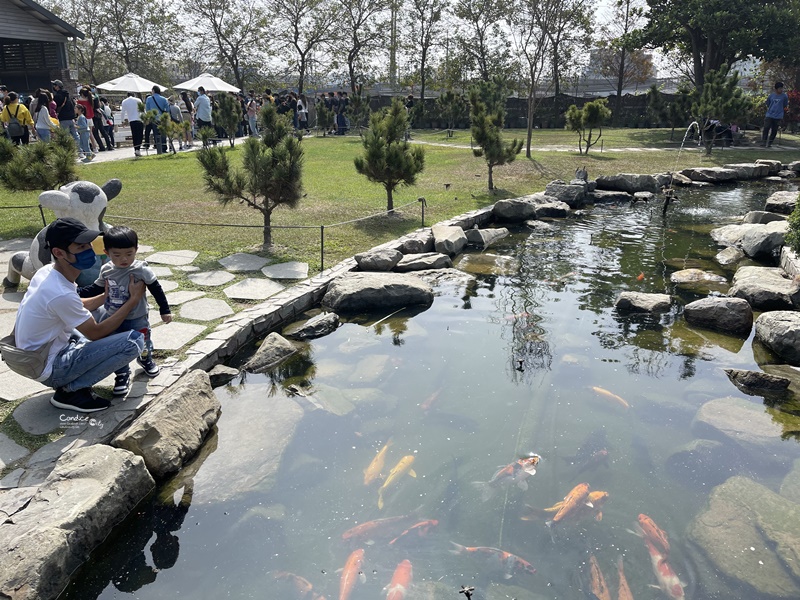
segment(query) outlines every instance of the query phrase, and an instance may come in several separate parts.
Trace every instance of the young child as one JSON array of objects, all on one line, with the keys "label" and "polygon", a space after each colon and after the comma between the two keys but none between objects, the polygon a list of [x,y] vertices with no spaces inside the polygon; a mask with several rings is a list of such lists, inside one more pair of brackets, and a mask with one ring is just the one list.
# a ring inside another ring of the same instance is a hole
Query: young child
[{"label": "young child", "polygon": [[76,127],[80,140],[80,152],[79,156],[81,159],[92,160],[94,157],[90,147],[90,141],[91,129],[86,114],[86,110],[84,106],[80,105],[76,105],[78,115],[76,118]]},{"label": "young child", "polygon": [[[158,305],[162,321],[169,324],[172,320],[171,311],[165,295],[155,275],[145,262],[135,258],[138,247],[138,237],[135,231],[127,227],[119,226],[108,229],[103,236],[104,249],[110,261],[104,264],[96,281],[92,285],[79,289],[80,297],[92,297],[106,292],[106,298],[97,322],[103,320],[115,312],[130,296],[128,289],[131,276],[144,282]],[[145,335],[145,350],[137,360],[148,376],[155,377],[161,370],[152,357],[153,348],[150,336],[151,331],[148,318],[148,304],[144,296],[139,305],[132,310],[117,332],[137,330]],[[115,382],[113,396],[125,396],[130,388],[130,367],[126,367],[116,372]]]}]

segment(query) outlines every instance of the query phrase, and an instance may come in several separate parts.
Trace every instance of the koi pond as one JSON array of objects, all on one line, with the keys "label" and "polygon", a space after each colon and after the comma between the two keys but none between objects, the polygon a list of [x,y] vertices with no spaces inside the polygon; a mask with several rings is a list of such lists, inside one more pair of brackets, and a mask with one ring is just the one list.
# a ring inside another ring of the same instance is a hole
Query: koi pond
[{"label": "koi pond", "polygon": [[[624,290],[669,293],[684,303],[706,296],[709,290],[681,288],[669,281],[672,271],[694,266],[731,278],[735,267],[720,267],[709,231],[763,205],[767,196],[788,184],[764,184],[683,191],[663,218],[660,205],[603,205],[539,231],[521,227],[489,249],[460,255],[455,266],[475,278],[439,286],[430,309],[349,317],[335,333],[310,342],[304,353],[266,375],[252,375],[216,390],[223,407],[218,427],[196,460],[164,486],[101,546],[60,597],[67,599],[162,598],[359,599],[599,599],[616,598],[763,599],[800,597],[800,536],[800,415],[794,383],[782,401],[743,394],[728,380],[723,367],[758,370],[777,361],[750,339],[692,328],[681,317],[678,301],[666,315],[620,314],[613,308],[617,295]],[[739,441],[725,437],[697,415],[705,405],[721,399],[754,416],[752,433],[744,422]],[[273,476],[262,476],[264,446],[294,432]],[[299,392],[325,399],[333,411],[302,411]]]}]

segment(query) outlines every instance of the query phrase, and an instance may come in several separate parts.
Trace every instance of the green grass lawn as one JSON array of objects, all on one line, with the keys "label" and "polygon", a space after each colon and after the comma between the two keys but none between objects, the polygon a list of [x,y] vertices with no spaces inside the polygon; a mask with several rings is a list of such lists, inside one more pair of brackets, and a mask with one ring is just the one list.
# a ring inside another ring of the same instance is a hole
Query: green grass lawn
[{"label": "green grass lawn", "polygon": [[[578,166],[586,166],[591,177],[622,172],[653,173],[699,165],[713,166],[733,162],[749,162],[761,157],[777,158],[785,162],[800,159],[800,150],[716,149],[708,158],[695,146],[687,147],[680,155],[675,151],[607,151],[613,148],[652,147],[669,139],[669,130],[605,129],[605,153],[593,148],[587,157],[574,152],[535,150],[540,146],[575,144],[575,136],[560,130],[535,131],[533,156],[530,160],[521,155],[513,164],[495,169],[495,194],[486,190],[487,170],[484,161],[458,145],[469,144],[469,133],[460,131],[449,142],[444,133],[415,132],[414,139],[453,145],[425,145],[426,166],[415,187],[399,189],[395,195],[395,207],[405,205],[392,217],[385,216],[385,191],[356,173],[352,161],[362,148],[358,137],[305,137],[304,197],[296,210],[278,209],[273,216],[273,225],[313,227],[308,229],[274,230],[275,246],[269,254],[277,260],[297,260],[309,262],[312,273],[320,267],[320,226],[325,225],[325,267],[421,226],[420,197],[427,199],[426,225],[493,203],[500,198],[521,196],[542,190],[551,179],[570,179]],[[237,203],[221,206],[212,194],[205,192],[198,161],[193,153],[79,165],[80,177],[101,184],[114,177],[123,180],[122,194],[110,202],[105,220],[109,223],[129,225],[139,232],[142,243],[161,249],[193,249],[202,253],[196,264],[208,263],[236,251],[260,251],[262,219],[260,213]],[[2,210],[7,206],[36,206],[38,193],[1,193],[0,198],[0,239],[34,235],[42,226],[38,208]],[[221,228],[211,224],[255,225],[251,228]],[[374,218],[345,225],[335,224],[375,214]],[[508,137],[524,135],[520,130],[505,132]],[[160,223],[156,221],[203,223],[189,224]]]}]

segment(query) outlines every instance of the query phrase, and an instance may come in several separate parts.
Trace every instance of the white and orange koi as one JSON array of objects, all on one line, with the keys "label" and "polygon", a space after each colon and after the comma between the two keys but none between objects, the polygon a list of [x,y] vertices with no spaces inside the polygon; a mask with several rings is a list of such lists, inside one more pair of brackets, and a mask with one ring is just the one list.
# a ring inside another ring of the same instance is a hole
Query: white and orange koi
[{"label": "white and orange koi", "polygon": [[683,600],[685,597],[684,586],[680,579],[669,563],[666,556],[645,537],[645,541],[651,560],[651,564],[657,579],[659,588],[672,600]]},{"label": "white and orange koi", "polygon": [[363,572],[364,549],[357,549],[350,554],[342,571],[340,581],[339,596],[339,600],[348,600],[357,582],[364,583],[366,578]]},{"label": "white and orange koi", "polygon": [[642,513],[638,515],[637,522],[637,529],[635,533],[649,542],[667,558],[670,552],[670,546],[667,535],[648,515]]}]

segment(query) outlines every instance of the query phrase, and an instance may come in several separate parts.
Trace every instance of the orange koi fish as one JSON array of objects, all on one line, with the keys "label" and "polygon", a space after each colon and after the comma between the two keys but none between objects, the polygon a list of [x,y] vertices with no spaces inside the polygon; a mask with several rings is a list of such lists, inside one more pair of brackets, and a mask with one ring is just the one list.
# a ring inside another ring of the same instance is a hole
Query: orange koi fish
[{"label": "orange koi fish", "polygon": [[637,522],[637,533],[647,541],[648,541],[660,552],[667,557],[669,556],[670,546],[667,535],[650,517],[644,514],[639,514]]},{"label": "orange koi fish", "polygon": [[589,483],[580,483],[572,489],[564,499],[562,505],[556,513],[551,521],[545,522],[549,527],[560,522],[569,517],[573,516],[581,511],[586,507],[593,508],[593,505],[588,501],[589,491]]},{"label": "orange koi fish", "polygon": [[454,547],[450,552],[457,555],[468,553],[474,556],[482,556],[486,558],[492,568],[502,571],[504,579],[510,579],[517,572],[524,572],[530,574],[535,574],[536,570],[529,562],[515,555],[499,549],[490,547],[467,547],[451,542]]},{"label": "orange koi fish", "polygon": [[637,281],[643,281],[645,277],[644,273],[643,272],[639,272],[641,273],[636,277]]},{"label": "orange koi fish", "polygon": [[362,571],[364,556],[364,549],[357,549],[350,554],[343,569],[340,580],[339,600],[348,600],[357,582],[365,583],[366,578]]},{"label": "orange koi fish", "polygon": [[591,589],[595,596],[600,600],[611,600],[610,591],[606,583],[597,561],[594,555],[591,555],[589,560]]},{"label": "orange koi fish", "polygon": [[411,468],[415,459],[414,455],[407,455],[401,459],[397,464],[390,472],[383,484],[379,490],[378,508],[382,509],[384,505],[383,496],[384,492],[392,485],[399,481],[406,473],[416,479],[416,472]]},{"label": "orange koi fish", "polygon": [[536,454],[531,455],[517,460],[499,469],[488,482],[473,482],[473,484],[482,490],[482,501],[487,501],[493,494],[495,489],[501,487],[506,487],[515,484],[522,490],[528,490],[528,484],[525,480],[530,476],[536,474],[536,468],[542,458]]},{"label": "orange koi fish", "polygon": [[434,519],[435,520],[428,520],[420,522],[407,529],[395,538],[389,542],[389,545],[393,545],[399,541],[407,541],[413,538],[425,537],[430,531],[432,529],[438,525],[439,521]]},{"label": "orange koi fish", "polygon": [[[597,521],[602,521],[602,507],[609,497],[608,492],[602,491],[592,491],[587,497],[587,503],[578,511],[574,515],[576,521],[590,516]],[[550,507],[542,509],[538,509],[529,505],[526,505],[530,512],[529,514],[521,517],[521,520],[531,521],[544,516],[548,513],[558,512],[564,505],[563,499]],[[592,505],[590,508],[588,504]]]},{"label": "orange koi fish", "polygon": [[396,536],[405,529],[407,524],[410,523],[413,517],[408,515],[378,519],[359,524],[349,529],[342,534],[342,539],[355,541],[362,540],[368,540],[376,538],[392,538]]},{"label": "orange koi fish", "polygon": [[368,467],[364,471],[364,485],[368,485],[381,476],[381,472],[384,466],[387,451],[392,444],[392,439],[390,438],[380,451],[377,454],[370,463]]},{"label": "orange koi fish", "polygon": [[426,413],[431,410],[434,404],[437,402],[441,392],[441,388],[439,388],[430,395],[425,401],[420,404],[420,408]]},{"label": "orange koi fish", "polygon": [[618,591],[618,600],[634,600],[633,596],[624,573],[622,555],[618,559],[618,578],[619,582]]},{"label": "orange koi fish", "polygon": [[292,586],[296,594],[296,598],[306,600],[325,600],[324,596],[320,595],[313,591],[313,586],[309,581],[302,577],[288,572],[278,571],[273,573],[274,579],[285,581]]},{"label": "orange koi fish", "polygon": [[630,408],[630,404],[625,400],[621,397],[603,388],[596,386],[592,386],[591,389],[597,394],[618,404],[626,409]]},{"label": "orange koi fish", "polygon": [[645,537],[645,543],[647,547],[651,560],[652,567],[658,581],[659,588],[672,600],[682,600],[685,598],[684,587],[678,576],[672,568],[668,561],[666,556]]},{"label": "orange koi fish", "polygon": [[398,564],[389,585],[385,587],[383,591],[387,593],[386,600],[403,600],[412,582],[413,576],[412,564],[407,558]]}]

